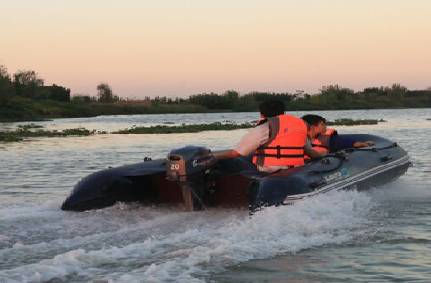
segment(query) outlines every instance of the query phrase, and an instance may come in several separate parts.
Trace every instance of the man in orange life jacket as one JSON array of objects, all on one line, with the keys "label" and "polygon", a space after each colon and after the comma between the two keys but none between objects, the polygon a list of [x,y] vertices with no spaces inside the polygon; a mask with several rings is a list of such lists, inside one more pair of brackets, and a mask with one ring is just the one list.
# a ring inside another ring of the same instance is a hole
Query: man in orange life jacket
[{"label": "man in orange life jacket", "polygon": [[302,117],[303,120],[308,124],[309,128],[309,135],[310,143],[314,150],[322,154],[326,154],[348,148],[356,148],[367,147],[375,144],[371,141],[361,141],[355,140],[350,137],[339,136],[336,130],[331,128],[327,128],[326,123],[326,119],[318,115],[309,114]]},{"label": "man in orange life jacket", "polygon": [[311,148],[306,146],[307,134],[307,124],[301,119],[290,115],[284,114],[284,104],[280,101],[266,101],[259,105],[261,119],[256,127],[252,129],[245,135],[241,139],[237,145],[232,149],[213,152],[213,155],[218,159],[236,158],[236,157],[253,155],[252,161],[259,171],[268,172],[274,172],[281,169],[286,169],[304,165],[304,154],[316,158],[322,156]]}]

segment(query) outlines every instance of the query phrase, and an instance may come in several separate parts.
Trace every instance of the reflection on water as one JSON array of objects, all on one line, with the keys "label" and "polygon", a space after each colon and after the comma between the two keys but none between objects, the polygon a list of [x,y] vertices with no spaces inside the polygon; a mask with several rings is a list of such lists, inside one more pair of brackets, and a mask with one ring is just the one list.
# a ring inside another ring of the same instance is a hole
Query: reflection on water
[{"label": "reflection on water", "polygon": [[[232,147],[247,130],[219,131],[188,134],[153,135],[99,135],[87,137],[39,138],[23,142],[0,145],[0,282],[79,282],[100,279],[118,282],[203,281],[242,282],[284,282],[409,281],[428,282],[431,277],[431,227],[431,172],[428,137],[431,127],[431,109],[403,110],[327,111],[320,113],[330,120],[338,118],[369,119],[386,119],[386,123],[371,126],[337,127],[340,133],[369,133],[385,136],[397,142],[410,153],[414,165],[400,180],[385,187],[359,193],[351,191],[328,195],[293,206],[280,209],[269,209],[250,219],[246,211],[234,210],[211,210],[203,212],[185,213],[176,208],[163,207],[157,208],[120,204],[106,209],[82,213],[63,212],[58,208],[76,182],[88,174],[107,167],[142,161],[144,157],[163,158],[173,148],[191,144],[205,146],[214,150]],[[258,113],[212,113],[208,114],[184,114],[113,116],[35,122],[51,129],[63,129],[81,126],[86,128],[111,131],[136,125],[151,125],[171,123],[208,123],[218,121],[245,122],[255,120]],[[0,129],[16,127],[18,123],[0,124]],[[306,112],[294,112],[299,116]]]}]

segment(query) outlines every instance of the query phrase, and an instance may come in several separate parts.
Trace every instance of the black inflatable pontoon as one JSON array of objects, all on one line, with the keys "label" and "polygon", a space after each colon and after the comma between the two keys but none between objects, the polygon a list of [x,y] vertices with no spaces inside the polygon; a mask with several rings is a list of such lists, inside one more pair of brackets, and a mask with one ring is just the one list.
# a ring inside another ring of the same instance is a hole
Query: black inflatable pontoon
[{"label": "black inflatable pontoon", "polygon": [[170,151],[167,159],[151,160],[135,164],[102,170],[83,178],[74,188],[71,194],[64,202],[61,208],[64,210],[81,211],[106,207],[118,202],[141,202],[145,204],[184,204],[186,210],[198,210],[209,206],[232,207],[249,207],[252,212],[264,206],[290,204],[301,199],[334,190],[350,188],[363,189],[389,182],[406,172],[411,163],[408,154],[394,142],[374,135],[347,135],[358,140],[370,140],[375,142],[374,147],[358,149],[348,149],[329,155],[322,159],[313,161],[302,166],[269,174],[258,172],[252,163],[246,158],[217,161],[212,157],[208,148],[190,146]]}]

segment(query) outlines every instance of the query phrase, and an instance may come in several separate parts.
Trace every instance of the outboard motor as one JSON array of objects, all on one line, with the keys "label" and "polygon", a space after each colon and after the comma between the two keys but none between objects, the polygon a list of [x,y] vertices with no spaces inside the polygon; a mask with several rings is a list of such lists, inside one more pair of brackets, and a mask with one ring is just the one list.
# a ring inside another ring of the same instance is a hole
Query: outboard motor
[{"label": "outboard motor", "polygon": [[207,176],[211,168],[217,161],[209,149],[203,147],[191,146],[187,146],[182,148],[172,150],[167,156],[166,171],[166,176],[167,180],[176,182],[181,186],[184,204],[188,211],[198,210],[204,208],[203,199],[207,185],[206,175]]}]

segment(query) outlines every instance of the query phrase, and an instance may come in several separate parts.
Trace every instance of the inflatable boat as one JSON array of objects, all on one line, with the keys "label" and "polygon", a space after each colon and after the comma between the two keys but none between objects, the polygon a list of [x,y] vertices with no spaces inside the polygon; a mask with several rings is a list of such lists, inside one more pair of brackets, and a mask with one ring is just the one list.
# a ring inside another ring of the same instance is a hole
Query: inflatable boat
[{"label": "inflatable boat", "polygon": [[152,160],[147,157],[143,162],[114,168],[110,168],[93,173],[79,181],[62,205],[62,210],[82,211],[107,207],[119,202],[140,202],[146,205],[179,205],[188,211],[199,210],[209,207],[247,207],[252,212],[266,206],[273,206],[291,204],[299,200],[331,191],[352,188],[360,190],[380,185],[392,181],[406,172],[411,163],[407,152],[395,143],[384,138],[372,135],[345,135],[357,139],[374,141],[374,146],[360,149],[351,148],[332,153],[321,159],[312,161],[303,166],[279,171],[270,174],[257,171],[249,158],[240,158],[218,161],[211,155],[211,151],[205,147],[189,146],[172,150],[165,159]]}]

